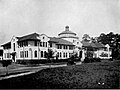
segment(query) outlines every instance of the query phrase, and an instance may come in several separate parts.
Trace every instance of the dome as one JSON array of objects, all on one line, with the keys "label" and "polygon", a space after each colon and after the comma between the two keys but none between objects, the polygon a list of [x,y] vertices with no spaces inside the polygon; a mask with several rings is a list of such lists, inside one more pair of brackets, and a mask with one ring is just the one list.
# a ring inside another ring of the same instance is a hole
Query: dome
[{"label": "dome", "polygon": [[75,33],[71,31],[69,31],[69,26],[66,26],[65,29],[66,30],[58,34],[59,36],[65,34],[71,34],[76,36],[76,33]]}]

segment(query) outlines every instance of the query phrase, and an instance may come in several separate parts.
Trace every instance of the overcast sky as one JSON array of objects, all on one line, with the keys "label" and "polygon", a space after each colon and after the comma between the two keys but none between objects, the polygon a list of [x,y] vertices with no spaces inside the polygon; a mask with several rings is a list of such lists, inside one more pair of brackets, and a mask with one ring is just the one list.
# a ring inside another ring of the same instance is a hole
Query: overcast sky
[{"label": "overcast sky", "polygon": [[71,31],[75,32],[80,39],[83,35],[84,34],[88,34],[91,36],[99,36],[101,32],[102,33],[110,33],[108,32],[120,33],[120,1],[118,0],[0,0],[0,44],[4,43],[5,42],[10,41],[13,35],[17,36],[21,36],[35,32],[41,34],[43,33],[49,36],[57,36],[58,34],[59,33],[63,31],[66,25],[69,25]]}]

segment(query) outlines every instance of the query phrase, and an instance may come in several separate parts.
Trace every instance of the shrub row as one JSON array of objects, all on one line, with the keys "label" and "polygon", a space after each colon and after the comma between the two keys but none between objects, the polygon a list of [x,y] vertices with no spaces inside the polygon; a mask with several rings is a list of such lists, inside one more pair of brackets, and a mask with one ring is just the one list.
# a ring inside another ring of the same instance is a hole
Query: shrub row
[{"label": "shrub row", "polygon": [[101,59],[99,58],[87,58],[87,56],[84,60],[84,63],[88,63],[97,62],[101,62]]}]

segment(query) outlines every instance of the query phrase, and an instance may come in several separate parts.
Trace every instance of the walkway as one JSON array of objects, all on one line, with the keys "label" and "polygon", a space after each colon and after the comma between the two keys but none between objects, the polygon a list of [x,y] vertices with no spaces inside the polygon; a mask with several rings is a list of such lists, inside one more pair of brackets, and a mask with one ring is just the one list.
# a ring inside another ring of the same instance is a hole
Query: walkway
[{"label": "walkway", "polygon": [[[21,68],[11,69],[9,72],[9,73],[12,72],[10,73],[15,72],[13,73],[21,72],[19,74],[15,74],[7,76],[1,77],[0,76],[0,80],[4,79],[8,79],[9,78],[21,76],[30,74],[35,73],[43,69],[49,68],[62,67],[67,66],[67,64],[63,64],[59,65],[44,65],[32,67],[19,67]],[[82,62],[78,62],[78,63],[75,64],[77,65],[82,64],[80,63]]]}]

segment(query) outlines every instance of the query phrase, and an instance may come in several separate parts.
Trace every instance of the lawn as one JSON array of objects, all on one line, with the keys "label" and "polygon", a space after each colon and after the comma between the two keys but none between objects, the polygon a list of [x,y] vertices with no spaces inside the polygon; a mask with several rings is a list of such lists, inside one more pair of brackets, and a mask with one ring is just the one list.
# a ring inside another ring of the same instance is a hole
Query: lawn
[{"label": "lawn", "polygon": [[[11,73],[19,72],[18,71],[17,69],[25,67],[27,67],[27,65],[23,65],[12,63],[10,66],[9,64],[7,68],[8,70],[9,75]],[[3,67],[1,63],[0,64],[0,78],[2,75],[6,75],[6,71],[7,73],[6,67]],[[15,69],[16,69],[16,70],[15,71]]]},{"label": "lawn", "polygon": [[36,73],[29,75],[22,76],[8,79],[0,81],[0,88],[17,88],[26,89],[31,88],[31,89],[35,88],[35,89],[39,88],[44,89],[57,89],[55,88],[62,89],[69,89],[69,88],[73,89],[80,88],[78,89],[85,88],[102,88],[106,89],[113,88],[120,88],[120,61],[112,61],[108,62],[104,62],[90,63],[80,65],[76,65],[64,67],[52,68],[44,69]]}]

